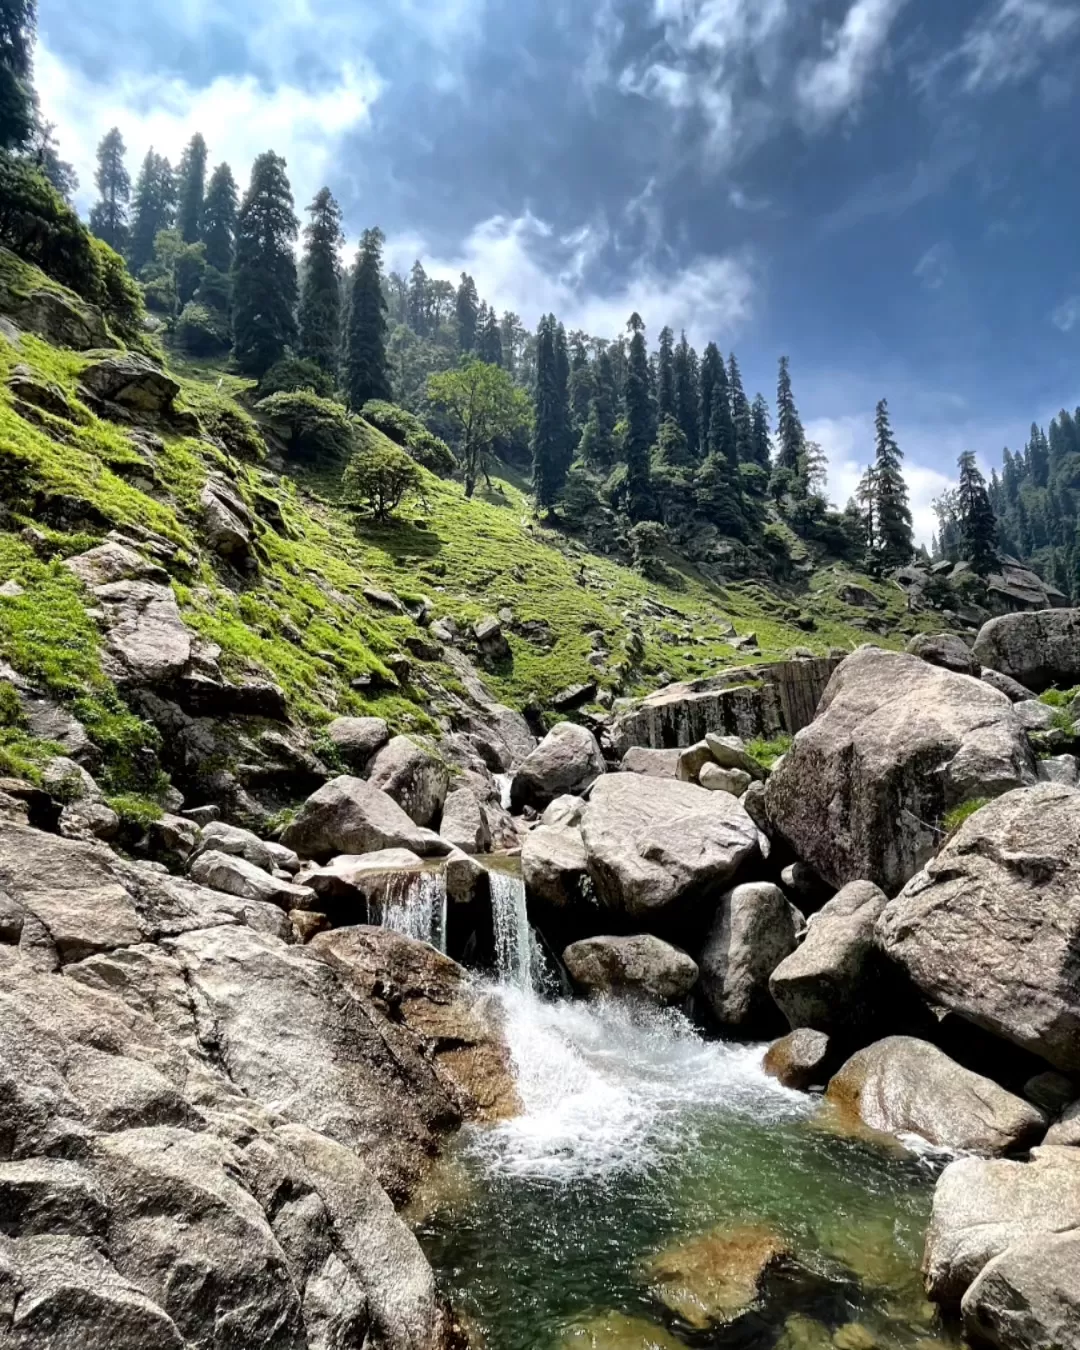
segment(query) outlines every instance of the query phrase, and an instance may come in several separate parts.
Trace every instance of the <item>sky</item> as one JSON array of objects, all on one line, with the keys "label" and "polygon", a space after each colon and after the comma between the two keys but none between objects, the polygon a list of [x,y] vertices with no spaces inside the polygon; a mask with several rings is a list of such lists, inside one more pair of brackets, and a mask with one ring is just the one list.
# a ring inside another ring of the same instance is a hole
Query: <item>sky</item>
[{"label": "sky", "polygon": [[254,155],[270,147],[285,155],[300,211],[325,182],[340,201],[351,243],[367,225],[382,226],[389,265],[405,271],[419,255],[432,275],[473,274],[482,297],[534,324],[545,311],[599,336],[615,336],[637,309],[653,341],[664,324],[738,353],[749,392],[774,395],[777,357],[789,355],[802,419],[830,457],[830,492],[842,505],[871,453],[874,405],[886,396],[906,464],[919,537],[929,539],[932,501],[953,478],[958,453],[971,447],[989,470],[1004,445],[1022,446],[1030,423],[1080,403],[1080,140],[1080,0],[227,0],[112,0],[89,15],[84,0],[39,0],[38,93],[82,182],[77,205],[91,205],[96,141],[114,124],[124,133],[132,174],[150,145],[175,160],[195,129],[244,184]]}]

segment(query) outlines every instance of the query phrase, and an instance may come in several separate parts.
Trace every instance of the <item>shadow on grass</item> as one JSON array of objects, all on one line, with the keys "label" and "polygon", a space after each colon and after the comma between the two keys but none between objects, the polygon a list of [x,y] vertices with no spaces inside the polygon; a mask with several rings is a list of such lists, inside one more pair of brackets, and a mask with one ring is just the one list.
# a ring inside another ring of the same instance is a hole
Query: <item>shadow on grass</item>
[{"label": "shadow on grass", "polygon": [[436,557],[442,552],[443,542],[432,528],[423,528],[410,521],[395,519],[382,522],[369,518],[357,518],[354,526],[356,537],[369,546],[376,548],[395,560],[404,557],[428,559]]}]

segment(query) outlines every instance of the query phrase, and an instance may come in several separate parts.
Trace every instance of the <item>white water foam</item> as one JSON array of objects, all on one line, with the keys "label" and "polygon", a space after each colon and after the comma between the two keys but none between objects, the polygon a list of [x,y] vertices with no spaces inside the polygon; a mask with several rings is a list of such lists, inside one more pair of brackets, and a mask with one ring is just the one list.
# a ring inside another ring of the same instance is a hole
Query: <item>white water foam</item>
[{"label": "white water foam", "polygon": [[520,876],[491,867],[488,872],[495,943],[495,955],[497,979],[500,986],[521,990],[532,990],[536,969],[536,945],[529,923],[524,882]]},{"label": "white water foam", "polygon": [[402,871],[391,878],[377,905],[378,925],[409,937],[428,943],[440,951],[445,952],[447,933],[447,894],[445,876],[441,871]]}]

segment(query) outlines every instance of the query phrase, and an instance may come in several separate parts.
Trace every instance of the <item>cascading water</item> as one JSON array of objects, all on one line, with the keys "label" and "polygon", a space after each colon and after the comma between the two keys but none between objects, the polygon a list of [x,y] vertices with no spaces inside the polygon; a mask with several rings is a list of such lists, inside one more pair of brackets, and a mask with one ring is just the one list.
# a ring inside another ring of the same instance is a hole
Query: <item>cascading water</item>
[{"label": "cascading water", "polygon": [[441,870],[397,872],[391,877],[374,907],[373,921],[382,927],[428,943],[440,951],[446,951],[447,927],[447,891],[445,877]]},{"label": "cascading water", "polygon": [[532,989],[534,941],[528,919],[525,885],[520,875],[508,870],[493,867],[488,869],[495,948],[496,976],[500,987],[523,990]]}]

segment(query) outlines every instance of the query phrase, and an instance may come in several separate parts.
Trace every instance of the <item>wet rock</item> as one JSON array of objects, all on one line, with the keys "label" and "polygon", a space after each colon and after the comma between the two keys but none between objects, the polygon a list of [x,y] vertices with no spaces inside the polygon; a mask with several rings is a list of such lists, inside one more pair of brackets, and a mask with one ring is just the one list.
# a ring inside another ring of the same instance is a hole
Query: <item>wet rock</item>
[{"label": "wet rock", "polygon": [[566,1330],[558,1343],[557,1350],[683,1350],[685,1343],[677,1339],[663,1327],[639,1318],[616,1312],[611,1312],[576,1322]]},{"label": "wet rock", "polygon": [[389,848],[360,855],[338,855],[323,867],[313,863],[302,866],[295,879],[296,884],[312,889],[320,899],[320,907],[333,912],[338,921],[350,924],[366,922],[390,889],[398,885],[403,873],[418,873],[424,869],[424,859],[407,848]]},{"label": "wet rock", "polygon": [[679,1003],[688,995],[698,979],[698,966],[687,953],[651,935],[639,935],[627,937],[596,937],[574,943],[563,951],[563,961],[575,986],[580,992],[591,995],[631,994],[660,1003]]},{"label": "wet rock", "polygon": [[922,633],[910,638],[905,651],[932,664],[962,674],[978,676],[981,670],[980,662],[976,660],[969,646],[957,635],[948,633],[928,634]]},{"label": "wet rock", "polygon": [[190,876],[197,883],[239,898],[273,904],[285,910],[310,908],[315,898],[313,890],[277,878],[242,857],[214,851],[201,852],[190,869]]},{"label": "wet rock", "polygon": [[945,813],[960,802],[999,794],[1034,781],[1035,767],[1030,747],[1007,699],[980,681],[935,667],[912,656],[863,647],[845,660],[832,677],[814,722],[801,732],[768,781],[766,801],[771,821],[797,854],[836,888],[858,879],[871,880],[891,895],[932,856],[940,840],[936,831]]},{"label": "wet rock", "polygon": [[529,805],[540,810],[557,797],[566,793],[582,794],[606,771],[599,743],[590,731],[573,723],[560,723],[553,728],[543,740],[518,767],[511,786],[512,809],[519,811]]},{"label": "wet rock", "polygon": [[965,1333],[970,1342],[1013,1350],[1073,1350],[1080,1345],[1080,1233],[1072,1232],[1017,1243],[987,1264],[965,1295],[961,1305]]},{"label": "wet rock", "polygon": [[96,362],[85,368],[81,375],[81,383],[96,398],[134,412],[159,415],[172,413],[173,401],[181,389],[178,383],[146,358],[133,353],[125,353]]},{"label": "wet rock", "polygon": [[795,1264],[791,1248],[779,1234],[765,1227],[719,1229],[666,1249],[647,1261],[645,1276],[651,1292],[669,1311],[697,1331],[726,1327],[761,1302],[771,1276],[788,1270]]},{"label": "wet rock", "polygon": [[885,953],[904,968],[926,999],[1030,1051],[1064,1072],[1080,1068],[1080,970],[1074,957],[1080,938],[1080,790],[1044,783],[1000,797],[971,816],[927,866],[886,909],[878,922],[877,938]]},{"label": "wet rock", "polygon": [[677,749],[668,750],[639,747],[631,747],[623,757],[619,768],[624,772],[631,772],[653,777],[675,779],[680,753]]},{"label": "wet rock", "polygon": [[405,848],[424,856],[445,854],[449,847],[435,834],[419,827],[389,795],[363,779],[341,776],[326,784],[306,801],[295,819],[284,831],[281,842],[302,857],[325,862],[340,854],[361,854],[389,848]]},{"label": "wet rock", "polygon": [[778,887],[765,881],[738,885],[721,898],[711,932],[700,956],[702,988],[713,1014],[722,1026],[743,1031],[769,1025],[777,1016],[769,994],[769,980],[775,969],[795,948],[806,924],[801,914],[791,905]]},{"label": "wet rock", "polygon": [[1047,1119],[1036,1107],[981,1076],[961,1067],[935,1046],[914,1038],[894,1035],[857,1052],[829,1082],[827,1098],[843,1110],[851,1111],[873,1129],[892,1134],[917,1134],[936,1146],[990,1154],[1006,1153],[1036,1143],[1046,1131]]},{"label": "wet rock", "polygon": [[773,1043],[765,1054],[762,1067],[767,1074],[778,1079],[783,1086],[803,1091],[826,1081],[831,1049],[830,1039],[825,1033],[802,1027]]},{"label": "wet rock", "polygon": [[1037,694],[1052,686],[1067,688],[1080,684],[1080,609],[1058,609],[1004,615],[990,620],[981,630],[975,643],[974,654],[983,665],[1010,677]]},{"label": "wet rock", "polygon": [[[443,808],[450,780],[449,769],[443,761],[408,737],[400,736],[394,738],[374,755],[367,768],[366,775],[368,782],[391,797],[417,825],[424,827],[434,824]],[[344,851],[363,851],[352,849]]]},{"label": "wet rock", "polygon": [[449,793],[444,803],[439,833],[450,845],[472,855],[490,852],[492,844],[492,834],[484,807],[473,790],[467,787],[460,787]]}]

